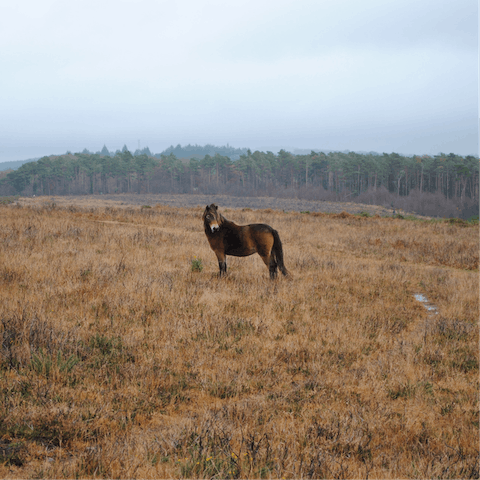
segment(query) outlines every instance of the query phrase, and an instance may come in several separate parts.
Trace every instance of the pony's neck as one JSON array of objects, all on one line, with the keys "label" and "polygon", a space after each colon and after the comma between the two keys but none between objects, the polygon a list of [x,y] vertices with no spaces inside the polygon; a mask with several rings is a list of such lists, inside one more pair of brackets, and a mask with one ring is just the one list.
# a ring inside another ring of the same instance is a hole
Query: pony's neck
[{"label": "pony's neck", "polygon": [[221,227],[234,228],[238,227],[239,225],[234,222],[227,219],[221,215],[220,216],[220,222],[219,226]]}]

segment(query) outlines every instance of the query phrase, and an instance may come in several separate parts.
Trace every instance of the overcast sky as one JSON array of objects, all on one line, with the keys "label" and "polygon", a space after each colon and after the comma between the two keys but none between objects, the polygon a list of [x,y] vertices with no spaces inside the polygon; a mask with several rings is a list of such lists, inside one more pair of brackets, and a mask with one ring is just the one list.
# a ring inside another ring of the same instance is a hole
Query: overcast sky
[{"label": "overcast sky", "polygon": [[477,0],[116,0],[16,0],[0,5],[0,162],[82,150],[99,151],[104,144],[112,151],[126,144],[131,150],[147,145],[154,154],[174,144],[229,144],[236,147],[283,147],[430,154],[444,153],[478,154],[478,7]]}]

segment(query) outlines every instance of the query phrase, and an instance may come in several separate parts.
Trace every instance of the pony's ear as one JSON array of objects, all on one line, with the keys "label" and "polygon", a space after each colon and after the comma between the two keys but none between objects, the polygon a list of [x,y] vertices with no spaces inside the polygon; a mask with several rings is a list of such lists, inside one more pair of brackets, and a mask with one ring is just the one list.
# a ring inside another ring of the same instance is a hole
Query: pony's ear
[{"label": "pony's ear", "polygon": [[209,207],[211,206],[207,205],[205,210],[209,210],[211,208]]},{"label": "pony's ear", "polygon": [[218,209],[218,205],[216,205],[214,204],[215,209]]}]

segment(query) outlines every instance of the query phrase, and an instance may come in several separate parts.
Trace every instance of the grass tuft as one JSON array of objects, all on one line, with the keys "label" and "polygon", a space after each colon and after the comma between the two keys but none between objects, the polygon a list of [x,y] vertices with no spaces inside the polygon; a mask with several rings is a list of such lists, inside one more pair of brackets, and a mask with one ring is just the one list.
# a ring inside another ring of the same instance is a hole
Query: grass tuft
[{"label": "grass tuft", "polygon": [[194,272],[202,272],[203,268],[203,264],[201,259],[196,257],[195,258],[191,260],[191,271]]}]

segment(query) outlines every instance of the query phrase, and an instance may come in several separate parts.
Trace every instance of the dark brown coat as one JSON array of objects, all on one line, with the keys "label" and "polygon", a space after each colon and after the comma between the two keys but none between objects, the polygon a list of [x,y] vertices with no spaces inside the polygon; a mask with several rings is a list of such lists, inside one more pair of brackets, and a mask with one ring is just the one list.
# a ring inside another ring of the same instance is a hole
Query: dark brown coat
[{"label": "dark brown coat", "polygon": [[227,272],[226,257],[228,255],[243,257],[258,253],[268,268],[272,279],[276,277],[278,267],[284,276],[288,275],[283,260],[283,248],[277,231],[268,225],[264,224],[253,224],[241,226],[234,223],[228,220],[219,213],[216,204],[207,205],[203,215],[204,229],[210,246],[217,256],[220,272],[220,276]]}]

